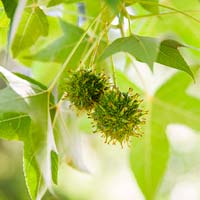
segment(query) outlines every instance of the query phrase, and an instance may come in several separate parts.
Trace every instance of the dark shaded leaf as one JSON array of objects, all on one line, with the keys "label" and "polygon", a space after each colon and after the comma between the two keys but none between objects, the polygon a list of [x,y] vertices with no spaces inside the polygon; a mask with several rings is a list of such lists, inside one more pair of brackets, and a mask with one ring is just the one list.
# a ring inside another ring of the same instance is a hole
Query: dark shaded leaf
[{"label": "dark shaded leaf", "polygon": [[14,13],[17,6],[18,0],[2,0],[2,2],[4,6],[4,8],[8,17],[11,19],[13,18]]},{"label": "dark shaded leaf", "polygon": [[99,59],[102,60],[118,52],[126,52],[131,54],[132,55],[139,61],[147,63],[152,70],[153,68],[153,64],[156,59],[158,51],[159,46],[159,42],[154,38],[140,36],[134,35],[133,36],[121,38],[117,39],[113,42],[106,48],[102,54]]},{"label": "dark shaded leaf", "polygon": [[189,74],[192,78],[194,78],[193,74],[190,68],[180,53],[178,49],[180,47],[184,47],[184,46],[176,41],[172,40],[165,40],[161,42],[158,56],[156,61],[161,64],[174,68],[179,70],[184,71]]}]

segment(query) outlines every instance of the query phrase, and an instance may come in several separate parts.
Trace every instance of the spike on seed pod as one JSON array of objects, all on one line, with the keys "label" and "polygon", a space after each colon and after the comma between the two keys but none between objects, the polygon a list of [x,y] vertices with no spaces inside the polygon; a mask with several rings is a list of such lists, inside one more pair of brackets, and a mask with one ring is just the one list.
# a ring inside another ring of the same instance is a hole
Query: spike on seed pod
[{"label": "spike on seed pod", "polygon": [[109,82],[108,81],[108,77],[104,75],[106,74],[100,73],[96,73],[91,70],[88,70],[82,69],[77,71],[71,72],[69,72],[69,76],[66,81],[66,93],[65,97],[71,102],[73,107],[74,107],[79,111],[89,111],[93,109],[95,103],[99,101],[100,98],[104,92],[110,88]]},{"label": "spike on seed pod", "polygon": [[128,143],[130,136],[138,137],[142,135],[141,127],[144,122],[144,115],[146,115],[146,111],[143,111],[140,107],[141,102],[140,98],[138,94],[133,94],[132,90],[129,89],[129,91],[125,93],[120,91],[118,88],[115,87],[110,90],[106,91],[101,97],[99,101],[95,106],[93,111],[89,114],[92,119],[92,123],[96,126],[95,132],[100,132],[105,138],[106,143],[111,143],[109,142],[116,143],[117,140],[122,146],[123,142]]}]

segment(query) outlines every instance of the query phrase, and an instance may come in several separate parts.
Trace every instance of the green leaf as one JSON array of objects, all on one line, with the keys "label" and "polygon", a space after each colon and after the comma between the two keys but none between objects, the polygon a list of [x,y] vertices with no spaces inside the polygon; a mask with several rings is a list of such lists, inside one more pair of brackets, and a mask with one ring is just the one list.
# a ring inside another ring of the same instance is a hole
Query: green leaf
[{"label": "green leaf", "polygon": [[52,179],[55,184],[57,184],[57,177],[58,173],[57,175],[58,169],[58,156],[56,152],[55,151],[51,151],[51,167],[52,175]]},{"label": "green leaf", "polygon": [[180,47],[184,47],[183,45],[173,40],[163,40],[160,46],[159,53],[157,58],[157,62],[164,65],[177,69],[184,71],[189,74],[192,78],[194,78],[193,74],[190,68],[180,53],[178,49]]},{"label": "green leaf", "polygon": [[[63,63],[84,32],[84,30],[72,24],[62,21],[60,21],[61,26],[63,31],[63,36],[54,41],[46,47],[34,55],[27,57],[37,60],[45,62],[54,62]],[[87,43],[86,39],[80,45],[78,49],[74,55],[71,60],[71,65],[73,62],[73,66],[75,66],[80,62],[80,58],[84,50]]]},{"label": "green leaf", "polygon": [[[9,21],[10,21],[8,17],[7,16],[6,11],[5,13],[3,5],[0,1],[0,31],[2,32],[2,28],[6,29],[7,27],[8,29]],[[2,33],[1,34],[1,39],[0,40],[2,40]]]},{"label": "green leaf", "polygon": [[108,7],[109,5],[111,9],[116,13],[118,13],[120,8],[120,6],[122,2],[121,0],[105,0],[105,1],[108,5]]},{"label": "green leaf", "polygon": [[24,142],[24,148],[23,165],[23,169],[26,182],[26,185],[30,196],[32,200],[40,199],[40,197],[42,197],[46,190],[46,186],[44,182],[44,179],[38,165],[38,163],[34,155],[35,153],[35,151],[31,148],[30,143],[30,142],[26,141],[28,142]]},{"label": "green leaf", "polygon": [[40,36],[47,36],[48,34],[48,21],[45,14],[44,13],[39,7],[35,7],[31,8],[26,8],[23,13],[22,16],[22,18],[18,27],[17,31],[13,40],[12,47],[13,56],[16,57],[20,54],[21,51],[32,46],[37,41]]},{"label": "green leaf", "polygon": [[185,47],[183,45],[174,40],[165,40],[161,42],[160,46],[159,48],[159,43],[157,39],[155,38],[139,36],[133,35],[135,36],[126,37],[117,39],[108,46],[103,52],[99,59],[102,60],[118,52],[127,52],[134,56],[138,61],[144,62],[148,64],[151,69],[153,69],[153,62],[157,62],[164,65],[184,71],[190,75],[194,79],[193,74],[190,68],[180,53],[178,49],[178,48],[183,47]]},{"label": "green leaf", "polygon": [[[168,10],[169,11],[165,10],[170,14],[161,14],[161,13],[157,16],[150,16],[148,17],[135,20],[134,27],[132,29],[137,30],[137,34],[142,35],[147,35],[153,37],[157,37],[161,35],[166,35],[166,33],[171,33],[177,38],[178,38],[186,44],[194,47],[196,48],[190,48],[187,50],[188,54],[188,58],[193,61],[194,64],[198,64],[199,62],[200,51],[198,51],[199,46],[200,48],[200,43],[198,35],[200,34],[200,27],[198,23],[192,19],[186,16],[177,14],[176,12],[172,12]],[[186,13],[198,19],[200,14],[196,11],[200,9],[200,5],[198,1],[196,0],[191,0],[189,4],[188,5],[188,0],[170,0],[170,2],[173,6],[173,7]]]},{"label": "green leaf", "polygon": [[0,0],[0,51],[6,46],[7,36],[7,32],[9,28],[10,19],[7,16],[4,10],[3,5]]},{"label": "green leaf", "polygon": [[137,93],[142,94],[142,93],[141,89],[134,84],[134,83],[129,80],[125,74],[125,71],[124,73],[118,70],[116,70],[116,77],[117,85],[121,91],[126,92],[128,92],[126,91],[130,88],[133,88],[135,93]]},{"label": "green leaf", "polygon": [[196,130],[200,131],[199,117],[200,119],[200,100],[193,97],[189,95],[186,91],[191,83],[191,79],[187,75],[182,73],[179,73],[173,77],[162,86],[153,97],[149,98],[148,97],[149,111],[148,121],[145,129],[143,138],[135,144],[133,146],[131,150],[131,167],[134,173],[138,183],[147,200],[152,200],[154,199],[166,169],[169,156],[169,146],[168,141],[166,135],[166,129],[168,125],[173,123],[183,124],[188,126]]},{"label": "green leaf", "polygon": [[198,8],[200,5],[198,1],[196,0],[191,0],[189,5],[187,0],[178,1],[180,0],[171,0],[171,4],[180,10],[180,9],[183,10],[191,10],[195,8],[197,11],[198,9]]},{"label": "green leaf", "polygon": [[46,90],[47,90],[47,87],[39,82],[35,80],[30,77],[23,74],[17,73],[15,73],[15,75],[25,80],[26,80],[32,84],[35,85],[39,86],[41,89]]},{"label": "green leaf", "polygon": [[[98,0],[95,1],[91,0],[84,0],[84,2],[86,9],[86,13],[88,16],[92,16],[94,17],[98,15],[101,10],[102,6],[101,5],[102,1]],[[107,17],[107,13],[104,13],[106,17]],[[104,17],[103,15],[102,18]]]},{"label": "green leaf", "polygon": [[128,6],[132,4],[138,3],[144,8],[148,11],[152,13],[158,13],[159,11],[158,5],[159,1],[160,0],[125,0],[127,6],[128,4]]},{"label": "green leaf", "polygon": [[[11,88],[7,88],[0,91],[1,96],[0,101],[0,112],[4,112],[1,116],[0,127],[0,137],[11,140],[19,140],[24,142],[24,173],[28,190],[30,195],[32,199],[36,199],[37,196],[42,192],[39,187],[39,184],[42,180],[40,171],[38,169],[38,164],[36,164],[36,158],[33,156],[35,153],[32,148],[32,140],[30,130],[31,122],[30,118],[28,114],[22,113],[22,110],[26,111],[27,107],[25,103],[21,97],[16,94]],[[6,107],[4,106],[9,103],[9,106]],[[14,106],[18,107],[15,110]]]},{"label": "green leaf", "polygon": [[28,130],[29,130],[31,121],[30,117],[27,114],[23,113],[6,112],[0,114],[0,136],[3,138],[10,140],[22,140],[22,141],[26,138]]},{"label": "green leaf", "polygon": [[117,39],[113,42],[106,48],[102,54],[99,59],[102,60],[118,52],[127,52],[134,56],[138,61],[144,62],[148,64],[151,69],[153,69],[153,64],[156,59],[158,51],[159,43],[155,38],[146,37],[135,35],[131,36]]},{"label": "green leaf", "polygon": [[2,0],[2,2],[4,6],[4,8],[8,17],[11,19],[13,18],[14,13],[17,6],[18,0]]},{"label": "green leaf", "polygon": [[[147,3],[140,3],[146,10],[152,13],[158,13],[159,11],[158,5],[157,5],[159,2],[159,0],[148,0]],[[153,4],[148,4],[148,2],[152,3]]]},{"label": "green leaf", "polygon": [[75,3],[83,1],[84,0],[51,0],[50,2],[49,0],[48,7],[49,7],[57,5],[63,3],[69,4],[70,3]]},{"label": "green leaf", "polygon": [[[34,85],[36,85],[40,88],[45,91],[46,89],[47,91],[47,87],[40,82],[39,82],[32,78],[23,74],[18,73],[14,73],[15,75],[25,80],[26,80],[30,83]],[[53,94],[51,92],[50,97],[50,102],[48,102],[52,105],[54,105],[54,103],[55,103]]]},{"label": "green leaf", "polygon": [[[24,144],[24,173],[28,190],[32,200],[41,198],[46,190],[47,186],[50,187],[51,183],[51,176],[52,174],[56,175],[57,171],[51,172],[51,165],[55,165],[51,159],[51,150],[56,151],[53,136],[49,111],[49,95],[47,91],[42,89],[38,84],[34,84],[23,79],[13,74],[2,67],[0,67],[0,75],[8,86],[0,90],[0,137],[11,140],[21,140]],[[55,166],[53,169],[56,170]]]},{"label": "green leaf", "polygon": [[36,160],[33,156],[34,153],[31,148],[30,142],[28,142],[31,139],[29,130],[30,130],[31,123],[31,119],[28,115],[24,113],[19,113],[7,112],[5,113],[1,113],[0,118],[0,137],[9,140],[16,140],[23,141],[24,143],[24,159],[23,157],[24,165],[24,173],[28,190],[30,195],[32,199],[35,199],[37,195],[37,192],[40,192],[39,184],[42,180],[41,174],[38,167]]}]

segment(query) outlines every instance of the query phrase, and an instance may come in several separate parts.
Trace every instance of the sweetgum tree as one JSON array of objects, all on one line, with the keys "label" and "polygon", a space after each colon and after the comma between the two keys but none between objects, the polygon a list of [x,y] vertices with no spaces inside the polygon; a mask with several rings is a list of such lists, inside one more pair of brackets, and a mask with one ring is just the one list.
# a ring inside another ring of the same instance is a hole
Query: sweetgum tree
[{"label": "sweetgum tree", "polygon": [[[67,132],[71,131],[72,138],[74,123],[79,132],[95,133],[104,137],[98,139],[111,145],[116,143],[129,150],[130,166],[141,190],[147,200],[151,200],[159,197],[159,189],[168,165],[170,154],[170,146],[166,133],[166,129],[169,124],[183,124],[197,131],[200,131],[200,101],[197,95],[191,95],[187,89],[192,85],[198,85],[199,51],[200,18],[199,14],[200,4],[197,0],[186,1],[168,0],[164,1],[154,0],[45,0],[1,0],[0,7],[0,137],[5,140],[15,140],[23,142],[23,171],[29,198],[33,200],[42,199],[47,189],[54,197],[56,185],[59,185],[58,176],[59,166],[64,163],[66,159],[71,159],[74,167],[78,170],[82,169],[78,163],[79,155],[72,153],[76,151],[76,146],[71,145]],[[144,66],[153,73],[158,67],[171,72],[168,68],[174,68],[173,73],[155,92],[149,92],[146,82],[145,70],[141,71]],[[131,69],[135,69],[134,74],[135,79],[131,79],[130,73]]]}]

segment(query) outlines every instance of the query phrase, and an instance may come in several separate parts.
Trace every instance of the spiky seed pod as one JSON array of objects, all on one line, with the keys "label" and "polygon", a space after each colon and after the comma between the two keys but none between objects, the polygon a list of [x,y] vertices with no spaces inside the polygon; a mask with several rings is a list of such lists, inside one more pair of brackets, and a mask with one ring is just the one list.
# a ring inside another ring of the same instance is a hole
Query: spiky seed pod
[{"label": "spiky seed pod", "polygon": [[65,98],[69,99],[73,106],[80,111],[89,111],[93,108],[95,103],[98,102],[101,96],[110,86],[109,87],[108,77],[105,76],[105,74],[101,73],[96,74],[90,70],[86,70],[82,69],[74,72],[70,72],[69,76],[66,81],[66,93]]},{"label": "spiky seed pod", "polygon": [[121,145],[125,142],[128,142],[130,136],[139,136],[142,134],[141,127],[144,124],[145,120],[143,116],[147,113],[139,108],[142,101],[138,94],[134,94],[130,88],[127,93],[122,92],[117,88],[113,88],[105,93],[101,98],[98,104],[96,104],[94,109],[90,116],[93,121],[93,124],[96,128],[95,132],[100,132],[106,139],[106,143],[113,142],[115,144],[117,140]]}]

